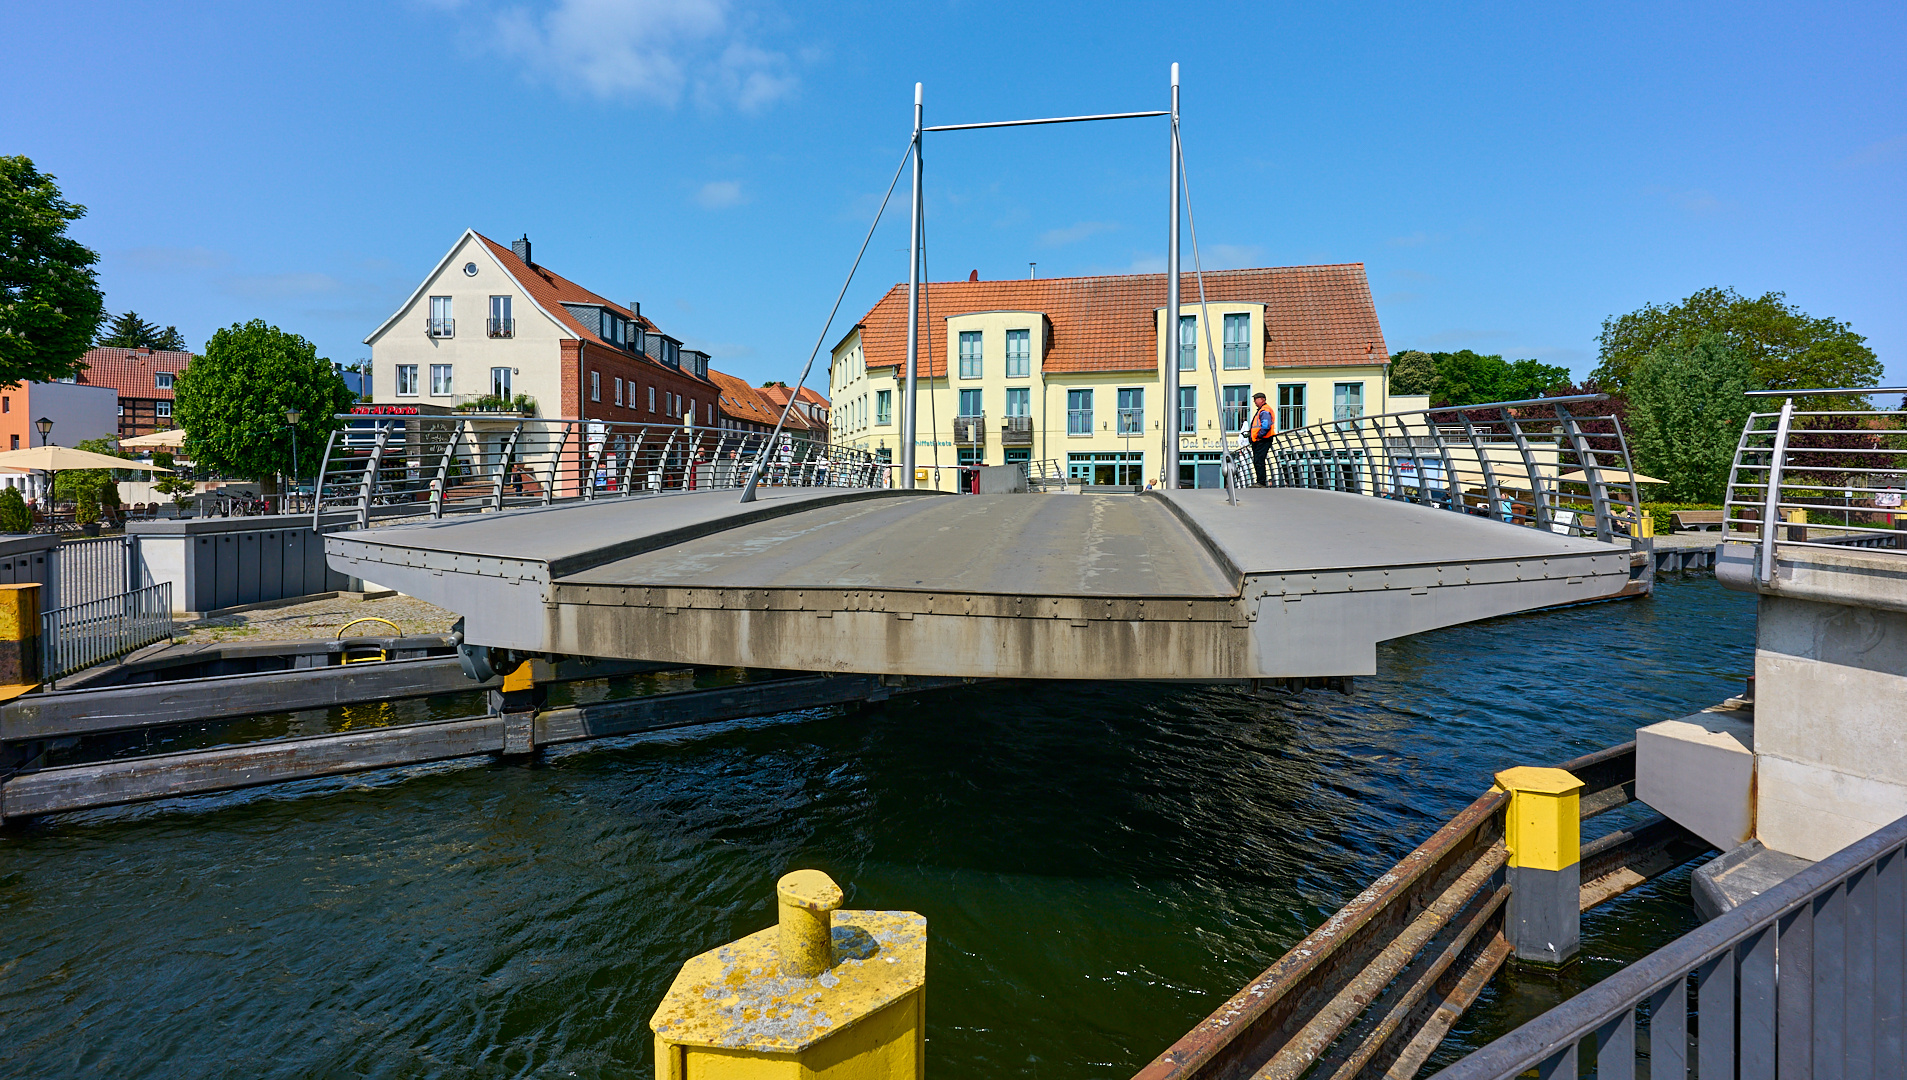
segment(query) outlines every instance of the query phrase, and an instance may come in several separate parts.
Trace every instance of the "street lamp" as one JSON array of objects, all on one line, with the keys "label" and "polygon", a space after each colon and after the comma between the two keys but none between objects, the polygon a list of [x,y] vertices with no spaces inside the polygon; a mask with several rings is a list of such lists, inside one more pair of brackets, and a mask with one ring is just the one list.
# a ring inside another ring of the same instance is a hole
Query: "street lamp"
[{"label": "street lamp", "polygon": [[[51,419],[44,416],[35,421],[35,426],[42,437],[42,447],[46,446],[54,423]],[[54,482],[55,474],[52,470],[48,470],[48,486],[46,494],[48,508],[57,505],[54,496]]]},{"label": "street lamp", "polygon": [[298,460],[296,436],[296,428],[301,416],[300,411],[295,407],[287,407],[284,411],[285,420],[291,431],[293,458],[293,467],[292,486],[295,492],[298,468]]}]

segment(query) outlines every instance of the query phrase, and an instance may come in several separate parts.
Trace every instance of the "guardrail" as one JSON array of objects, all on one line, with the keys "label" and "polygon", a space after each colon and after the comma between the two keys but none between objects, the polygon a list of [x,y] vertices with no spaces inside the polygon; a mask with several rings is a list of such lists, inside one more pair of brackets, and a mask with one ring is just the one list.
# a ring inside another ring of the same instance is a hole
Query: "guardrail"
[{"label": "guardrail", "polygon": [[1854,398],[1853,404],[1865,406],[1867,394],[1907,394],[1907,388],[1867,388],[1751,392],[1749,398],[1783,398],[1779,411],[1749,415],[1733,460],[1725,502],[1725,532],[1745,533],[1759,542],[1755,580],[1766,583],[1774,577],[1776,542],[1833,548],[1847,546],[1907,548],[1907,536],[1896,528],[1907,520],[1907,396],[1899,408],[1796,409],[1797,399]]},{"label": "guardrail", "polygon": [[1019,463],[1026,476],[1029,491],[1048,491],[1056,487],[1062,491],[1068,490],[1069,478],[1063,465],[1056,459],[1027,460]]},{"label": "guardrail", "polygon": [[[1656,1080],[1687,1077],[1691,1060],[1701,1078],[1899,1077],[1907,1073],[1903,1045],[1903,940],[1907,938],[1907,818],[1902,818],[1762,893],[1435,1074],[1434,1080],[1507,1080],[1535,1068],[1539,1077],[1576,1078],[1585,1059],[1594,1058],[1594,1077],[1628,1080],[1638,1074],[1637,1059],[1646,1058],[1646,1075]],[[1692,985],[1695,1005],[1692,1028],[1688,998]]]},{"label": "guardrail", "polygon": [[43,681],[50,684],[58,678],[172,637],[171,582],[161,582],[130,592],[50,609],[42,613],[41,640]]},{"label": "guardrail", "polygon": [[[1618,535],[1633,535],[1641,504],[1626,441],[1617,417],[1594,410],[1608,395],[1596,394],[1405,411],[1327,421],[1276,433],[1270,441],[1267,486],[1327,489],[1408,501],[1563,533],[1594,536],[1608,543]],[[1253,452],[1249,444],[1230,452],[1230,481],[1242,487],[1255,483]]]},{"label": "guardrail", "polygon": [[319,528],[326,512],[353,511],[355,527],[368,528],[374,518],[429,517],[565,501],[741,487],[759,463],[762,485],[802,487],[887,487],[887,471],[870,453],[785,432],[770,446],[770,434],[714,428],[588,420],[541,419],[491,414],[341,418],[352,426],[331,434],[314,487],[313,522]]}]

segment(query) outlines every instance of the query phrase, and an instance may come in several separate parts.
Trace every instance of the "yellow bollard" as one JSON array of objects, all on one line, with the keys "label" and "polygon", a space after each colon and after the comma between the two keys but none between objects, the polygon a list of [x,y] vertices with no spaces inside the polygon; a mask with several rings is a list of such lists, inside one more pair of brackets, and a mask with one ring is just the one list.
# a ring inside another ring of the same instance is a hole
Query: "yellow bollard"
[{"label": "yellow bollard", "polygon": [[1564,769],[1520,766],[1496,774],[1496,786],[1511,796],[1505,811],[1505,845],[1509,853],[1507,875],[1510,891],[1504,930],[1519,959],[1557,965],[1573,957],[1580,947],[1580,781]]},{"label": "yellow bollard", "polygon": [[655,1036],[657,1080],[923,1080],[924,1068],[925,919],[907,911],[839,911],[843,892],[825,873],[801,869],[777,882],[779,924],[687,961],[650,1022]]},{"label": "yellow bollard", "polygon": [[9,700],[27,692],[39,684],[41,675],[39,585],[34,583],[0,585],[0,700]]}]

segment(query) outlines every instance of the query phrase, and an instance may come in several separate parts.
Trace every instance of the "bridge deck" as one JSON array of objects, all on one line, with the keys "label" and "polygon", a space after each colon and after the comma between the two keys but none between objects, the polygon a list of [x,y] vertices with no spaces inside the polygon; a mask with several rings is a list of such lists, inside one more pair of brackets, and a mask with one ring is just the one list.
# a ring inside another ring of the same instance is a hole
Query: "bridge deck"
[{"label": "bridge deck", "polygon": [[1628,581],[1627,549],[1410,504],[1324,490],[1246,490],[1236,508],[1210,490],[1121,495],[944,496],[912,492],[774,491],[745,506],[729,491],[595,501],[330,535],[326,546],[336,568],[458,611],[472,643],[525,651],[796,669],[964,676],[1209,679],[1370,672],[1377,641],[1470,619],[1617,594]]}]

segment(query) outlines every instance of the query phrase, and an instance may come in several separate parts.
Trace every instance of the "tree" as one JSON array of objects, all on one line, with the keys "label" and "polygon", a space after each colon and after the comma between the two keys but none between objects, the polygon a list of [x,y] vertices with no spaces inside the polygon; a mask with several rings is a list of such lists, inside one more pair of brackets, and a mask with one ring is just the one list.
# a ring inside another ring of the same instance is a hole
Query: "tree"
[{"label": "tree", "polygon": [[84,369],[81,360],[105,313],[94,270],[99,255],[66,235],[67,225],[85,215],[85,208],[65,200],[51,176],[39,172],[25,156],[0,156],[0,385],[69,378]]},{"label": "tree", "polygon": [[156,492],[171,499],[177,508],[182,510],[190,496],[196,492],[196,484],[185,470],[179,466],[171,453],[164,451],[155,451],[152,457],[153,464],[161,468],[172,469],[171,473],[157,474],[153,486]]},{"label": "tree", "polygon": [[[77,500],[82,497],[92,497],[99,505],[114,506],[119,505],[113,469],[74,469],[57,472],[55,480],[55,494],[58,501]],[[108,438],[82,440],[74,449],[132,460],[132,455],[117,448],[116,440]]]},{"label": "tree", "polygon": [[10,486],[0,489],[0,533],[22,534],[31,532],[32,522],[31,514],[19,489],[15,487]]},{"label": "tree", "polygon": [[1688,347],[1658,345],[1631,371],[1628,388],[1628,423],[1636,465],[1642,472],[1665,481],[1671,501],[1720,503],[1741,430],[1753,405],[1744,392],[1758,388],[1754,370],[1747,357],[1722,334],[1710,332]]},{"label": "tree", "polygon": [[1570,375],[1566,369],[1531,359],[1510,362],[1496,354],[1485,355],[1467,349],[1452,353],[1427,354],[1436,369],[1435,388],[1432,392],[1433,404],[1458,406],[1489,402],[1526,400],[1551,395],[1570,384]]},{"label": "tree", "polygon": [[172,351],[187,351],[185,340],[176,327],[170,326],[160,329],[157,324],[145,321],[134,312],[128,312],[112,320],[95,344],[101,347],[132,348],[147,348]]},{"label": "tree", "polygon": [[1434,395],[1438,387],[1436,363],[1429,354],[1416,350],[1406,350],[1392,356],[1389,380],[1389,389],[1391,394],[1423,395]]},{"label": "tree", "polygon": [[174,419],[186,432],[186,454],[201,468],[259,480],[271,491],[277,474],[293,472],[291,432],[284,419],[286,408],[296,408],[301,414],[296,436],[303,467],[313,464],[330,434],[343,425],[334,415],[348,411],[354,399],[343,380],[307,339],[257,320],[216,331],[206,345],[203,354],[176,378]]},{"label": "tree", "polygon": [[1657,348],[1688,350],[1709,334],[1721,335],[1726,345],[1743,355],[1761,386],[1776,390],[1872,386],[1878,382],[1884,368],[1874,353],[1846,322],[1811,316],[1785,301],[1785,294],[1772,291],[1752,300],[1731,289],[1707,288],[1674,305],[1647,304],[1633,313],[1604,319],[1599,337],[1600,363],[1591,378],[1607,390],[1624,390],[1636,367]]}]

